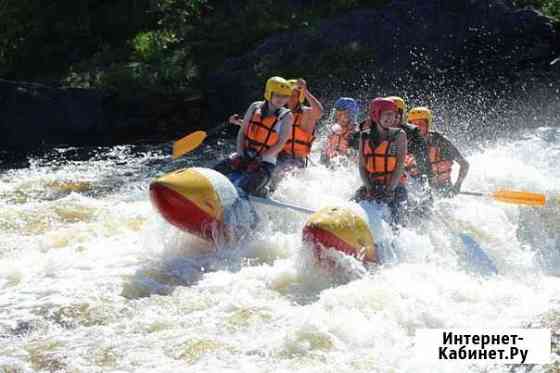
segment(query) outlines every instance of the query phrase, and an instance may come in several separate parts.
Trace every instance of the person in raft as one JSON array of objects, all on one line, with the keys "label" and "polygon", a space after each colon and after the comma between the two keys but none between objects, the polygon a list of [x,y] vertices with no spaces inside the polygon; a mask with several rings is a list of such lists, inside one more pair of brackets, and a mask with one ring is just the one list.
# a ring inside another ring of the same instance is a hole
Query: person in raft
[{"label": "person in raft", "polygon": [[[408,114],[408,121],[419,128],[422,136],[426,139],[433,176],[431,186],[441,196],[451,197],[459,193],[463,183],[468,174],[469,166],[468,162],[450,140],[440,133],[432,130],[433,114],[429,108],[423,107],[414,107]],[[405,166],[409,175],[417,178],[420,174],[413,159],[407,161]],[[454,184],[451,178],[452,168],[456,161],[459,165],[459,174],[457,179]]]},{"label": "person in raft", "polygon": [[430,166],[428,151],[426,140],[422,135],[420,129],[414,125],[407,122],[407,106],[405,101],[402,97],[394,96],[386,97],[395,103],[398,109],[398,120],[395,122],[394,127],[404,130],[407,136],[407,158],[412,159],[416,162],[417,168],[420,175],[420,179],[427,192],[430,194],[431,192],[429,185],[433,178],[432,169]]},{"label": "person in raft", "polygon": [[[293,79],[288,81],[292,89],[292,93],[288,102],[287,107],[292,112],[294,119],[290,136],[284,147],[278,156],[276,167],[269,185],[269,191],[274,191],[285,174],[294,169],[299,169],[307,167],[309,158],[315,138],[315,134],[316,126],[322,115],[324,110],[322,105],[318,99],[308,90],[306,81],[302,79]],[[238,114],[233,114],[228,120],[230,124],[241,126],[242,122]],[[310,106],[303,105],[307,99]]]},{"label": "person in raft", "polygon": [[[288,103],[288,107],[294,116],[294,121],[291,134],[286,144],[278,157],[279,168],[303,168],[307,166],[309,157],[315,137],[316,126],[323,114],[324,108],[318,99],[309,91],[306,81],[302,79],[288,81],[292,87],[292,94]],[[310,106],[303,105],[306,100]]]},{"label": "person in raft", "polygon": [[292,132],[294,117],[290,110],[285,108],[292,93],[292,87],[286,79],[279,77],[271,77],[266,83],[264,95],[265,101],[258,101],[251,104],[245,114],[237,138],[237,151],[215,166],[215,170],[227,176],[239,172],[244,174],[237,185],[251,195],[264,196],[268,194],[268,185],[277,162],[278,155],[287,142]]},{"label": "person in raft", "polygon": [[358,105],[355,99],[347,97],[341,97],[335,101],[335,122],[330,129],[327,139],[321,154],[321,163],[328,166],[332,166],[340,161],[348,160],[353,158],[352,140],[358,133],[357,115],[358,113]]},{"label": "person in raft", "polygon": [[[290,136],[284,147],[278,156],[278,164],[273,174],[269,188],[271,192],[275,191],[281,181],[287,173],[297,169],[303,169],[307,167],[309,158],[315,138],[315,132],[317,124],[322,116],[324,110],[322,105],[319,101],[308,89],[306,81],[302,79],[288,81],[292,88],[292,94],[287,106],[294,116],[294,120]],[[306,99],[310,106],[304,106]]]},{"label": "person in raft", "polygon": [[407,191],[404,184],[407,179],[403,177],[404,171],[405,159],[407,152],[407,136],[403,129],[393,127],[399,116],[398,108],[394,102],[388,99],[376,98],[370,104],[368,123],[369,132],[362,132],[359,149],[359,170],[363,185],[356,193],[354,200],[359,201],[365,200],[386,203],[391,211],[391,222],[394,226],[400,223],[401,215],[406,208],[407,198]]},{"label": "person in raft", "polygon": [[[308,90],[306,81],[302,79],[287,80],[292,88],[292,92],[289,100],[287,106],[295,117],[289,139],[278,156],[278,165],[277,170],[281,168],[303,168],[307,166],[309,157],[315,137],[316,125],[322,116],[324,109],[320,101]],[[243,122],[240,118],[238,114],[233,114],[228,120],[230,124],[241,126]],[[310,106],[303,105],[307,99]]]}]

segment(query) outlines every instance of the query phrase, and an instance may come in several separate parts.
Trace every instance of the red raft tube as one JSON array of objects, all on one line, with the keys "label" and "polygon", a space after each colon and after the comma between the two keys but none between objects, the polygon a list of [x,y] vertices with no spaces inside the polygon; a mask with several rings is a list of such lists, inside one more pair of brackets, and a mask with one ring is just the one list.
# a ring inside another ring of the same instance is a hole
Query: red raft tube
[{"label": "red raft tube", "polygon": [[248,201],[242,198],[233,184],[223,175],[211,169],[203,168],[185,168],[166,174],[153,181],[150,185],[150,196],[152,204],[160,215],[169,223],[181,230],[207,240],[215,240],[229,230],[227,228],[239,225],[249,226],[255,223],[256,216],[252,207]]},{"label": "red raft tube", "polygon": [[310,216],[306,222],[303,231],[303,240],[313,251],[315,257],[320,261],[326,258],[326,250],[333,249],[340,252],[354,257],[366,263],[377,263],[377,258],[374,237],[368,226],[367,220],[358,213],[351,209],[346,207],[335,207],[322,209]]}]

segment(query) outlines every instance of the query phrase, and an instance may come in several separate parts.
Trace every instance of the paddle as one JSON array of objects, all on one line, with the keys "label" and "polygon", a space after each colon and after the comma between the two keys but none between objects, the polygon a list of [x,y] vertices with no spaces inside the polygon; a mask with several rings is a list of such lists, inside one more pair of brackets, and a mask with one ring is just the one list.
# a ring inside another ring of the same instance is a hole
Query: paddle
[{"label": "paddle", "polygon": [[[469,270],[473,271],[485,276],[497,274],[497,269],[493,260],[487,255],[485,251],[476,240],[475,240],[469,235],[465,233],[461,233],[457,235],[463,245],[465,256],[465,262]],[[451,225],[440,213],[435,212],[433,217],[437,218],[450,233],[455,233],[455,229]]]},{"label": "paddle", "polygon": [[275,207],[291,209],[292,210],[309,214],[315,213],[316,211],[295,205],[290,204],[281,202],[270,198],[266,198],[258,197],[251,195],[247,196],[251,202],[253,202]]},{"label": "paddle", "polygon": [[204,131],[198,130],[178,140],[173,144],[172,159],[175,160],[184,155],[194,150],[200,146],[206,138],[208,134]]},{"label": "paddle", "polygon": [[207,132],[200,130],[195,131],[176,141],[175,141],[173,145],[172,158],[174,160],[186,154],[191,152],[199,147],[204,141],[207,137],[216,134],[229,124],[228,122],[224,122],[211,130]]},{"label": "paddle", "polygon": [[512,204],[524,205],[533,206],[545,206],[546,198],[544,194],[540,194],[527,192],[513,191],[504,190],[500,190],[492,193],[466,192],[460,192],[460,194],[465,195],[483,197],[491,198],[497,201]]}]

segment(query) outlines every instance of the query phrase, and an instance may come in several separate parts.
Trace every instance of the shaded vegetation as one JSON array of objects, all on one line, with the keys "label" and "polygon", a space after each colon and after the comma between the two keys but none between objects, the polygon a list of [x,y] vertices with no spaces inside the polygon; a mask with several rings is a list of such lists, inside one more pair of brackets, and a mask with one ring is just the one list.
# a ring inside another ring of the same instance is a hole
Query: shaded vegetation
[{"label": "shaded vegetation", "polygon": [[156,25],[156,19],[146,11],[151,0],[118,0],[109,2],[88,0],[78,1],[68,0],[44,1],[26,0],[1,0],[0,5],[0,76],[16,79],[33,79],[37,77],[56,75],[67,70],[70,66],[107,49],[117,50],[122,46],[142,28],[150,28]]},{"label": "shaded vegetation", "polygon": [[[114,89],[124,93],[150,92],[165,93],[186,92],[201,89],[209,71],[222,64],[226,57],[242,55],[272,33],[294,29],[307,28],[312,32],[321,18],[332,16],[346,10],[361,7],[378,7],[386,4],[389,0],[335,0],[329,1],[307,0],[112,0],[53,0],[48,2],[31,0],[0,0],[0,78],[20,80],[38,80],[79,87],[101,87]],[[318,57],[321,66],[328,66],[329,61],[343,57],[358,63],[369,51],[351,49],[347,51],[329,51]],[[553,16],[560,17],[560,0],[514,0],[517,6],[534,6]],[[302,67],[294,63],[286,69],[296,75],[303,75]],[[265,65],[261,74],[267,74]]]},{"label": "shaded vegetation", "polygon": [[513,0],[513,4],[519,7],[530,6],[535,8],[541,11],[546,15],[559,19],[560,19],[560,0]]}]

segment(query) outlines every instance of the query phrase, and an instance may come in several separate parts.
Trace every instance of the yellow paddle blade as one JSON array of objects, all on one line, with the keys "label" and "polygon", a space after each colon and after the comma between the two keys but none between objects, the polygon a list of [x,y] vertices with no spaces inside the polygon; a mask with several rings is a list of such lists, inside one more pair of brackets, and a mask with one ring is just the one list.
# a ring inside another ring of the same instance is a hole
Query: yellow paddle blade
[{"label": "yellow paddle blade", "polygon": [[527,192],[509,191],[504,190],[502,191],[497,191],[491,194],[491,195],[495,200],[506,203],[523,205],[538,206],[544,206],[546,201],[545,194],[540,194]]},{"label": "yellow paddle blade", "polygon": [[176,141],[173,145],[172,159],[174,160],[192,151],[200,146],[207,136],[207,132],[199,130],[192,133]]}]

